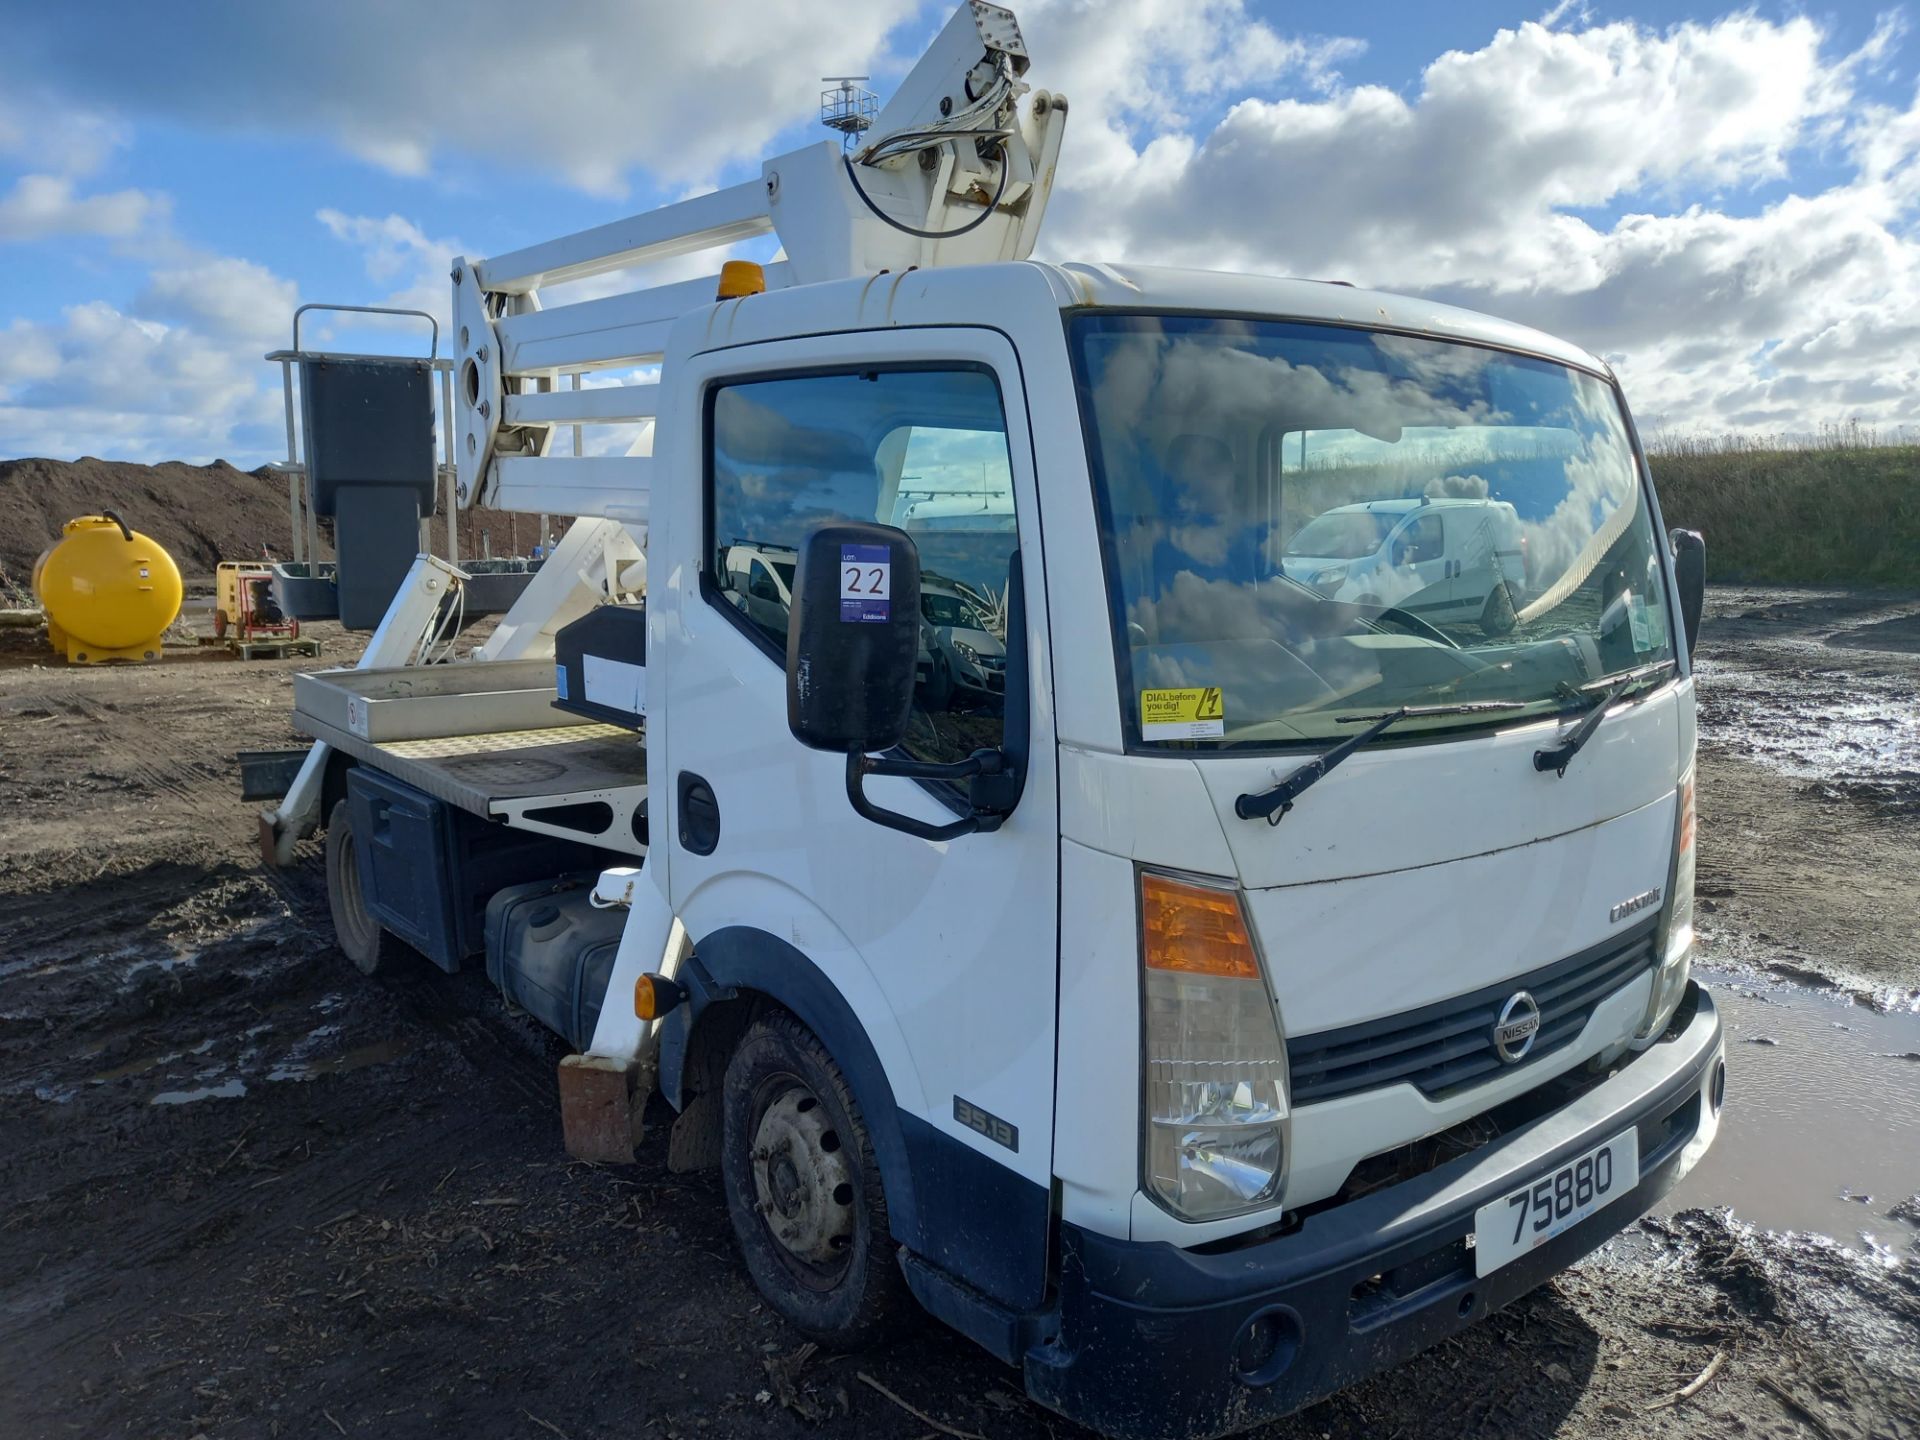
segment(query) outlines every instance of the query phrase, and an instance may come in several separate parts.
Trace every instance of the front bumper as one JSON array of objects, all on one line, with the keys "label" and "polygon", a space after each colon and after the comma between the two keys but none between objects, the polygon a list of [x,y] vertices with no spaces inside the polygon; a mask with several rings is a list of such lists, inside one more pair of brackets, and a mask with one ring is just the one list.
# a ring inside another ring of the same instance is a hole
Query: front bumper
[{"label": "front bumper", "polygon": [[[1116,1437],[1217,1436],[1283,1416],[1410,1357],[1539,1285],[1645,1213],[1685,1175],[1714,1138],[1724,1077],[1724,1048],[1718,1014],[1707,992],[1692,984],[1667,1034],[1608,1079],[1557,1111],[1427,1174],[1308,1217],[1295,1231],[1273,1239],[1204,1253],[1159,1242],[1129,1243],[1062,1224],[1057,1333],[1025,1355],[1025,1386],[1035,1399],[1081,1423]],[[1484,1277],[1476,1277],[1471,1239],[1477,1209],[1631,1126],[1638,1129],[1641,1179],[1635,1189],[1542,1246]]]}]

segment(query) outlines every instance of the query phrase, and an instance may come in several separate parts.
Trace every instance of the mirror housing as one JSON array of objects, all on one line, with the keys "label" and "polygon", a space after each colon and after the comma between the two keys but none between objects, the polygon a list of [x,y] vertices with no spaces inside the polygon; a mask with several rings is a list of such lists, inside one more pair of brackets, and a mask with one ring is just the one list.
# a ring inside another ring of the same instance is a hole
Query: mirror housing
[{"label": "mirror housing", "polygon": [[913,703],[920,624],[920,570],[917,546],[903,530],[878,524],[846,522],[820,526],[809,533],[799,553],[787,647],[787,706],[790,731],[807,747],[851,755],[894,748],[904,737]]},{"label": "mirror housing", "polygon": [[[866,753],[894,749],[904,739],[914,703],[921,623],[919,555],[914,541],[900,528],[849,521],[818,527],[808,535],[799,552],[788,632],[787,693],[789,729],[805,746],[846,755],[846,789],[852,809],[864,819],[936,843],[998,828],[1019,799],[1025,753],[1024,688],[1020,694],[1020,719],[1007,721],[1010,749],[980,749],[958,762],[942,763]],[[868,774],[968,785],[970,812],[944,825],[927,822],[873,805],[862,788]],[[1024,605],[1016,554],[1008,592],[1014,627],[1023,623]],[[1009,645],[1009,668],[1025,674],[1023,635]]]},{"label": "mirror housing", "polygon": [[1669,533],[1670,548],[1680,600],[1681,618],[1690,657],[1696,646],[1704,600],[1705,576],[1704,541],[1699,532],[1675,527]]}]

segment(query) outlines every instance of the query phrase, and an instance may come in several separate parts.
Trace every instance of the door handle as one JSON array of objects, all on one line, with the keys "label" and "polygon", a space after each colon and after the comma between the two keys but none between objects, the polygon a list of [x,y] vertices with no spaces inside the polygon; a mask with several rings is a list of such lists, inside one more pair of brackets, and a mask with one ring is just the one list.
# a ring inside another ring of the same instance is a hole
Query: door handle
[{"label": "door handle", "polygon": [[693,772],[681,771],[677,778],[677,822],[678,838],[682,847],[695,854],[708,855],[716,849],[720,833],[720,815],[715,795],[709,783]]}]

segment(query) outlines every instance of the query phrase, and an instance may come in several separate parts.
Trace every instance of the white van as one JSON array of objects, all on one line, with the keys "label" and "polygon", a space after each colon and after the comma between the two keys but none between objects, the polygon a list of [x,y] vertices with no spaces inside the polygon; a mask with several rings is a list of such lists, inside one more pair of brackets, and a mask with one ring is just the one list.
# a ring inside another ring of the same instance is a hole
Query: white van
[{"label": "white van", "polygon": [[1288,577],[1305,582],[1330,599],[1407,611],[1429,621],[1477,621],[1492,634],[1510,628],[1512,613],[1522,606],[1526,580],[1526,540],[1514,505],[1493,499],[1416,497],[1374,500],[1334,507],[1311,519],[1287,540],[1281,562]]}]

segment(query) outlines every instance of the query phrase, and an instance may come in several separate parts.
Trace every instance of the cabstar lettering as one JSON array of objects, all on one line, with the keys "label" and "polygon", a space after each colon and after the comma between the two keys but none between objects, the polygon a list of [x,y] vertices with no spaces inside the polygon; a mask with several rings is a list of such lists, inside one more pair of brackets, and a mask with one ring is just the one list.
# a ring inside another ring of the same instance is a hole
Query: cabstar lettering
[{"label": "cabstar lettering", "polygon": [[1614,905],[1609,912],[1610,923],[1615,923],[1636,913],[1659,903],[1661,896],[1661,887],[1656,887],[1626,899]]}]

